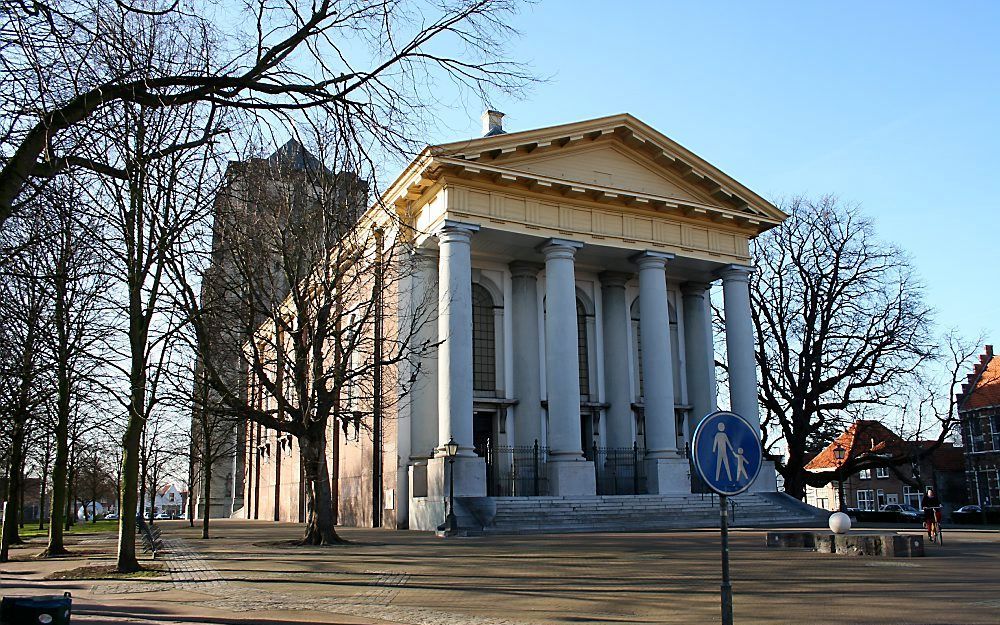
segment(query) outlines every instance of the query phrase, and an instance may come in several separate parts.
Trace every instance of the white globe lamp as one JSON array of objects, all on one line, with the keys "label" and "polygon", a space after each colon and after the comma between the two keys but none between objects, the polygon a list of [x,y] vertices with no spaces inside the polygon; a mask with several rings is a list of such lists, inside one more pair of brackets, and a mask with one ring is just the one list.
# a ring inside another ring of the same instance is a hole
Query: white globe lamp
[{"label": "white globe lamp", "polygon": [[847,534],[851,527],[851,520],[849,516],[842,512],[835,512],[829,516],[829,529],[835,534]]}]

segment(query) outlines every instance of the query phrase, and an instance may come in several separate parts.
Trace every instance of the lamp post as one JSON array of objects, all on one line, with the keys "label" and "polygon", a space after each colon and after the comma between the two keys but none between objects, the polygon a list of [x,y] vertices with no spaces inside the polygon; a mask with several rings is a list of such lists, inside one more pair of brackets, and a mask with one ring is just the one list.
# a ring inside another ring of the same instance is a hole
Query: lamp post
[{"label": "lamp post", "polygon": [[459,446],[451,436],[449,440],[444,446],[448,460],[449,476],[449,487],[448,510],[443,528],[446,534],[451,535],[457,533],[457,524],[454,512],[454,463],[458,450]]},{"label": "lamp post", "polygon": [[834,454],[838,464],[838,493],[839,503],[838,507],[840,512],[846,512],[843,487],[843,476],[841,473],[842,466],[845,455],[845,450],[839,443],[834,450]]}]

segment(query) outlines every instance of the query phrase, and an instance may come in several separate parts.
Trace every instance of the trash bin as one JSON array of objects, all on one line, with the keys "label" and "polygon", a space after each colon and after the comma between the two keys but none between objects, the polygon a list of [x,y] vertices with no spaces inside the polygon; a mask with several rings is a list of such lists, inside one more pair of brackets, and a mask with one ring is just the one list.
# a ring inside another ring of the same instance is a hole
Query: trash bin
[{"label": "trash bin", "polygon": [[9,596],[0,598],[0,625],[33,625],[37,624],[54,625],[68,625],[70,621],[71,605],[72,601],[69,591],[61,595],[56,595],[23,597]]}]

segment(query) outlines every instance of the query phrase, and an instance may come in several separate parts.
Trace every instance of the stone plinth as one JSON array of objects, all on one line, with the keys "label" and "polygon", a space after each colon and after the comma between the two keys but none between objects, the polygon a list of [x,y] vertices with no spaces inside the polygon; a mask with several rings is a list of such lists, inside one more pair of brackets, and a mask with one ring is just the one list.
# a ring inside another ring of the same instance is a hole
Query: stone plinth
[{"label": "stone plinth", "polygon": [[781,549],[810,549],[821,553],[888,558],[905,557],[924,557],[923,535],[903,535],[892,533],[877,533],[869,532],[838,535],[828,532],[817,532],[799,531],[785,532],[776,531],[767,533],[766,543],[768,548]]}]

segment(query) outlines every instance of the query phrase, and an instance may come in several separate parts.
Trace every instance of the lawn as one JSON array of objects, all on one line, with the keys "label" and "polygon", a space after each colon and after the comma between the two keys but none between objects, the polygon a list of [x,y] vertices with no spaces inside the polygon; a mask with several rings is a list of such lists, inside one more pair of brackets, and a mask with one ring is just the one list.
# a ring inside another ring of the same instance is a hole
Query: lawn
[{"label": "lawn", "polygon": [[[118,521],[110,520],[99,520],[96,523],[88,522],[77,521],[66,534],[76,535],[118,531]],[[48,535],[48,524],[46,524],[45,529],[41,530],[38,527],[36,522],[19,529],[19,534],[21,538],[31,538]]]}]

